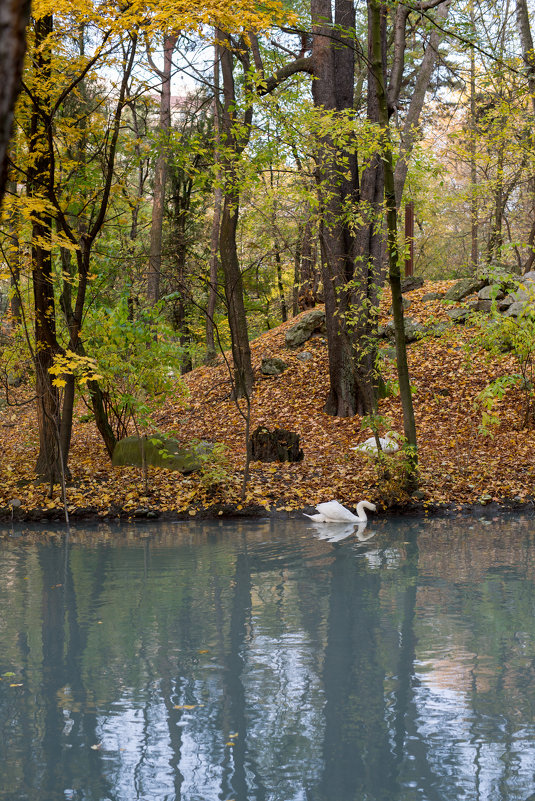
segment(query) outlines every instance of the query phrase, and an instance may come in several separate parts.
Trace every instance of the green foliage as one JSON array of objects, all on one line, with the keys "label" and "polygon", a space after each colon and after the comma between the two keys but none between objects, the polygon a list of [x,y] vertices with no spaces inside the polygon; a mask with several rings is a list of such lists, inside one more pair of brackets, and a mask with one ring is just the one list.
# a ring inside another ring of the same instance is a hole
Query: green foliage
[{"label": "green foliage", "polygon": [[177,378],[183,353],[170,328],[159,320],[158,313],[144,309],[133,318],[127,297],[120,297],[115,306],[89,311],[86,322],[86,348],[94,356],[101,376],[100,382],[105,394],[108,414],[118,436],[125,436],[129,421],[133,421],[136,427],[144,431],[154,426],[153,415],[169,394],[184,393],[184,389]]},{"label": "green foliage", "polygon": [[207,448],[202,442],[192,446],[196,457],[201,463],[201,468],[200,483],[203,488],[210,493],[214,493],[228,481],[229,475],[229,469],[228,450],[227,446],[222,443],[216,443]]},{"label": "green foliage", "polygon": [[507,390],[514,386],[519,387],[522,393],[523,403],[521,426],[531,428],[535,422],[535,308],[530,302],[518,317],[506,317],[495,310],[491,317],[481,317],[479,321],[480,327],[478,343],[495,356],[508,351],[514,358],[518,367],[518,373],[500,377],[493,381],[477,396],[476,403],[482,410],[482,421],[480,429],[485,435],[489,435],[492,427],[500,423],[497,405]]}]

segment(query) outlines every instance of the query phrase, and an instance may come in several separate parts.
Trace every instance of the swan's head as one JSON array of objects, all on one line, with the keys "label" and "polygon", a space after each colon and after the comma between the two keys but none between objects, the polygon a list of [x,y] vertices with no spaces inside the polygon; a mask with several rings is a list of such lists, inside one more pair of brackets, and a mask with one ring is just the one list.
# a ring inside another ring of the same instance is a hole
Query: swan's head
[{"label": "swan's head", "polygon": [[365,501],[360,501],[357,505],[357,512],[359,512],[365,508],[369,510],[374,512],[378,510],[375,504],[371,502]]}]

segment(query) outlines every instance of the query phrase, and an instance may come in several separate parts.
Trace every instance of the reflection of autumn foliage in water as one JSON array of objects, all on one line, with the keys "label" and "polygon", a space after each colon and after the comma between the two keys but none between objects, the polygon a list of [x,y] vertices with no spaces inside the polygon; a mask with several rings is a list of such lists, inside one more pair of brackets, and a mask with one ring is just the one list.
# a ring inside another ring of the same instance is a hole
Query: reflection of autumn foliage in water
[{"label": "reflection of autumn foliage in water", "polygon": [[[477,395],[492,379],[516,370],[509,355],[492,357],[472,344],[476,329],[455,324],[441,337],[430,337],[408,346],[419,447],[421,505],[428,506],[528,499],[535,479],[535,431],[518,430],[522,401],[520,389],[508,390],[499,406],[500,423],[490,438],[478,433],[482,415],[474,403]],[[387,490],[390,501],[396,501],[395,488],[383,486],[373,459],[351,448],[369,437],[370,431],[361,431],[359,418],[333,418],[322,412],[328,388],[327,351],[325,339],[320,335],[309,340],[303,348],[311,357],[300,361],[299,352],[285,349],[284,333],[296,320],[291,320],[250,342],[256,379],[252,400],[251,431],[260,425],[298,432],[305,457],[300,463],[251,463],[251,476],[244,508],[251,506],[292,511],[334,498],[351,507],[363,496],[381,506]],[[75,422],[71,460],[73,482],[67,493],[72,512],[86,507],[106,515],[142,513],[147,510],[189,514],[211,504],[240,504],[239,497],[245,450],[242,420],[231,397],[227,368],[221,358],[214,367],[200,366],[185,377],[191,396],[185,409],[181,393],[169,398],[159,417],[160,430],[185,442],[195,439],[223,442],[227,447],[226,478],[210,489],[195,475],[184,477],[162,470],[151,470],[148,495],[142,495],[139,471],[134,468],[112,469],[92,422]],[[32,409],[24,407],[4,407],[0,412],[0,428],[5,454],[0,465],[0,508],[14,497],[23,500],[22,513],[36,507],[60,514],[59,488],[52,500],[45,499],[46,488],[19,482],[33,480],[37,433]],[[431,290],[445,290],[450,282],[426,285],[410,293],[410,318],[423,323],[449,319],[440,300],[421,302],[422,296]],[[379,402],[379,414],[390,420],[390,430],[403,431],[399,398],[390,397]],[[281,356],[289,366],[280,376],[262,377],[260,363],[265,356]],[[389,358],[385,359],[384,378],[395,380],[395,364]],[[382,323],[386,321],[389,299],[385,292]],[[30,393],[24,386],[15,391],[19,399]],[[389,456],[394,467],[402,454]]]}]

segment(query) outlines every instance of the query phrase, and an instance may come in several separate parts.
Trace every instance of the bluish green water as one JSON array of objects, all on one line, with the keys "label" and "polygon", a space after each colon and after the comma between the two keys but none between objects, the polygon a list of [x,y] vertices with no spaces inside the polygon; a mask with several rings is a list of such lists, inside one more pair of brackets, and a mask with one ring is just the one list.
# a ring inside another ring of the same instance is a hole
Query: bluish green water
[{"label": "bluish green water", "polygon": [[335,543],[319,537],[320,531],[306,520],[191,523],[99,529],[99,542],[82,530],[61,531],[46,544],[13,535],[0,545],[0,801],[399,801],[525,801],[535,789],[535,520],[518,516],[509,520],[372,521],[364,534],[376,533],[363,543],[353,534]]}]

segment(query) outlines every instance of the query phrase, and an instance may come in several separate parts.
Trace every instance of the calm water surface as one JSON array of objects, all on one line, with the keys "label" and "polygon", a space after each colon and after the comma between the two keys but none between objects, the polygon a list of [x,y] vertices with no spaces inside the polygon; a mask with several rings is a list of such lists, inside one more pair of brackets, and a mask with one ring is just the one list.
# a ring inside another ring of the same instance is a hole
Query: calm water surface
[{"label": "calm water surface", "polygon": [[354,534],[335,543],[320,538],[318,529],[306,520],[191,523],[99,529],[100,541],[79,528],[45,543],[14,537],[0,543],[0,801],[487,801],[525,801],[535,789],[535,521],[525,516],[507,520],[373,521],[364,532],[375,536],[361,543]]}]

